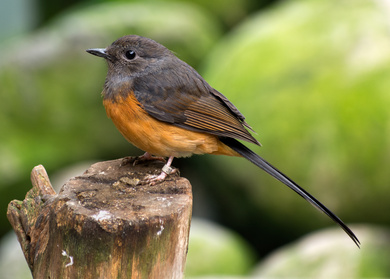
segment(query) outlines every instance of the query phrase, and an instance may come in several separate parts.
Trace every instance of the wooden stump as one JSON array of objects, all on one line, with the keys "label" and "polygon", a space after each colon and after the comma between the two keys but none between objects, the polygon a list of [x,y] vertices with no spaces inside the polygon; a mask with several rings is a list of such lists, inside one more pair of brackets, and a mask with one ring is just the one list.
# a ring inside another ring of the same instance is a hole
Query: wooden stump
[{"label": "wooden stump", "polygon": [[34,278],[106,278],[183,278],[192,208],[192,199],[191,186],[187,179],[176,176],[170,177],[162,183],[152,186],[140,184],[146,175],[160,173],[162,164],[155,161],[133,165],[127,158],[93,164],[83,175],[70,179],[57,195],[51,185],[43,166],[36,166],[32,172],[33,188],[28,192],[24,201],[13,201],[9,204],[7,215],[17,235],[26,259]]}]

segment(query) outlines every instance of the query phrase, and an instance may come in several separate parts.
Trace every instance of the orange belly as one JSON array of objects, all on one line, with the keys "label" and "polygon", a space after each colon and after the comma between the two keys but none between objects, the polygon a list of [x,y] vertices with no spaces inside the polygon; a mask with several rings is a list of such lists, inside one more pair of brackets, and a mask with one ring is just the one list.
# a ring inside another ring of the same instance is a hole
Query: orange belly
[{"label": "orange belly", "polygon": [[103,101],[108,117],[111,118],[116,127],[127,140],[140,149],[154,155],[168,157],[168,156],[181,157],[191,156],[193,154],[212,154],[234,156],[241,156],[224,144],[215,135],[187,130],[158,120],[150,116],[142,107],[133,94],[129,94],[126,98],[118,96],[115,101],[108,99]]}]

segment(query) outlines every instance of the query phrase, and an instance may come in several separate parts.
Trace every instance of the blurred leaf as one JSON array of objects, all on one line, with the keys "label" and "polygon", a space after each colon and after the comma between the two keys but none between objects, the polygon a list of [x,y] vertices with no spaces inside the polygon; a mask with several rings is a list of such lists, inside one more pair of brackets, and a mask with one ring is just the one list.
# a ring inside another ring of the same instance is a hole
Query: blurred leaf
[{"label": "blurred leaf", "polygon": [[193,219],[191,223],[191,227],[188,254],[185,273],[187,277],[195,276],[220,275],[246,275],[253,268],[254,260],[254,253],[250,246],[238,235],[228,229],[205,220],[199,219]]},{"label": "blurred leaf", "polygon": [[344,237],[339,234],[337,230],[333,229],[329,229],[311,234],[292,244],[282,248],[265,258],[259,265],[254,273],[255,278],[366,278],[388,278],[390,274],[388,259],[390,255],[390,231],[386,228],[361,225],[353,228],[360,238],[362,245],[361,250],[358,250],[354,244],[346,242]]}]

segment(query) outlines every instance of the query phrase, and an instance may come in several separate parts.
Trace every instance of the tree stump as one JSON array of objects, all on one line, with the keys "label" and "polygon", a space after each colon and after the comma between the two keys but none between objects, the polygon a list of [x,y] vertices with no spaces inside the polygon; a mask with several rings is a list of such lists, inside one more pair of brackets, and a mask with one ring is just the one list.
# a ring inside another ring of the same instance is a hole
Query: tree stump
[{"label": "tree stump", "polygon": [[27,194],[24,201],[12,201],[8,207],[7,216],[17,235],[26,259],[34,278],[94,278],[183,278],[192,209],[192,197],[191,186],[187,179],[172,175],[164,182],[152,186],[141,184],[146,175],[160,173],[162,164],[156,161],[140,163],[134,166],[129,158],[97,163],[91,166],[83,175],[70,179],[57,195],[53,189],[45,170],[41,165],[34,168],[31,175],[33,187]]}]

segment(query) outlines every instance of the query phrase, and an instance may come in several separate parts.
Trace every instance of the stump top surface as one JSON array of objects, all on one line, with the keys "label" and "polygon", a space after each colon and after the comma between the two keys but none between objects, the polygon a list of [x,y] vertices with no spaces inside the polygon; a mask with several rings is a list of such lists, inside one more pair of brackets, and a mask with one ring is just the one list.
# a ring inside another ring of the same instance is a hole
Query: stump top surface
[{"label": "stump top surface", "polygon": [[80,176],[70,179],[62,188],[58,196],[75,215],[89,216],[102,225],[108,225],[108,223],[114,223],[120,220],[131,223],[153,218],[153,216],[160,218],[167,215],[178,213],[187,206],[192,197],[191,190],[191,185],[187,179],[176,176],[169,176],[166,181],[152,186],[141,183],[147,175],[154,174],[159,174],[163,165],[161,162],[151,162],[141,163],[134,166],[131,162],[126,162],[126,158],[117,160],[101,162],[94,164]]}]

